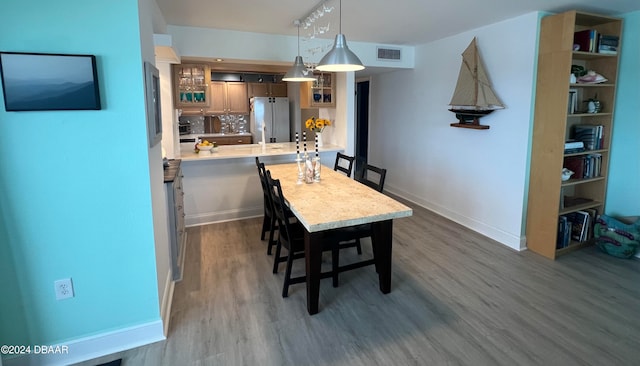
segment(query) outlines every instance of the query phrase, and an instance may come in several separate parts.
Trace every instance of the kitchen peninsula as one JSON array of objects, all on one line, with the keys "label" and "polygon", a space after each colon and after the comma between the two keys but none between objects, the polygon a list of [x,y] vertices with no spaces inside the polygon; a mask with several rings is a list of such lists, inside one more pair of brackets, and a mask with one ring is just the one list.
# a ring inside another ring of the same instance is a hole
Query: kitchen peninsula
[{"label": "kitchen peninsula", "polygon": [[[263,195],[257,172],[255,156],[267,165],[293,162],[296,154],[296,145],[293,141],[283,143],[267,143],[264,147],[259,144],[250,144],[219,146],[211,152],[194,152],[193,147],[182,147],[181,152],[184,194],[185,222],[187,226],[191,226],[258,216],[263,215]],[[339,146],[326,144],[318,149],[323,169],[333,169],[336,152],[345,150]],[[307,142],[308,154],[315,155],[312,142]],[[304,145],[300,143],[301,154]]]}]

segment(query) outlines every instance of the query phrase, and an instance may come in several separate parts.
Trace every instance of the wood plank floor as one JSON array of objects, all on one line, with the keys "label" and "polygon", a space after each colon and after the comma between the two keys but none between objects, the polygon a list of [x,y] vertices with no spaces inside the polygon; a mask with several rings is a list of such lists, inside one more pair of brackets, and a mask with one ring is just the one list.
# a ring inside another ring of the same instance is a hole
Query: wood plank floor
[{"label": "wood plank floor", "polygon": [[[310,317],[306,311],[305,284],[293,285],[286,300],[281,297],[284,263],[278,275],[271,274],[272,257],[266,255],[266,243],[259,240],[260,218],[190,228],[184,279],[176,285],[168,340],[80,364],[93,365],[119,358],[127,365],[463,365],[640,365],[640,261],[613,258],[590,247],[552,261],[530,252],[516,252],[427,210],[410,204],[414,209],[414,216],[394,221],[394,235],[392,292],[387,295],[380,294],[374,267],[368,267],[341,274],[339,288],[332,288],[330,278],[321,282],[320,313]],[[358,257],[354,248],[341,255],[341,264]],[[304,272],[304,262],[299,260],[295,272]],[[371,254],[369,242],[364,244],[364,257]],[[325,266],[331,265],[327,254]]]}]

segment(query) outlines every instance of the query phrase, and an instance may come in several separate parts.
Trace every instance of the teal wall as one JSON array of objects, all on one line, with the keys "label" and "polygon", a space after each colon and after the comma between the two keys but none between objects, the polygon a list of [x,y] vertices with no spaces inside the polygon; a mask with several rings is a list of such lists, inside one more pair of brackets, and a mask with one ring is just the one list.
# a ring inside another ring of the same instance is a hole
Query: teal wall
[{"label": "teal wall", "polygon": [[640,11],[624,14],[622,46],[620,53],[620,68],[618,81],[617,98],[614,121],[614,130],[612,138],[610,169],[605,213],[616,216],[640,216],[640,122],[638,112],[638,106],[640,102]]},{"label": "teal wall", "polygon": [[[30,1],[3,1],[0,5],[0,51],[96,54],[103,110],[96,111],[5,112],[2,100],[0,107],[0,285],[4,290],[0,298],[0,344],[50,344],[71,340],[159,320],[159,314],[148,146],[145,117],[143,78],[143,47],[141,43],[138,1],[79,0],[55,1],[34,0]],[[53,281],[72,276],[76,295],[73,299],[55,301]]]}]

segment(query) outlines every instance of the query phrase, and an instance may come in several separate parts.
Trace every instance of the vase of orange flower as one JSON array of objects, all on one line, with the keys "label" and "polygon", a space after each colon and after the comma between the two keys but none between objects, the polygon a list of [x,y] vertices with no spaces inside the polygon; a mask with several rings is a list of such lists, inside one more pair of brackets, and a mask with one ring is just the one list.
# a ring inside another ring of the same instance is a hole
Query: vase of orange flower
[{"label": "vase of orange flower", "polygon": [[323,147],[322,134],[323,130],[328,126],[332,126],[330,120],[312,117],[307,119],[305,123],[306,128],[316,133],[317,139],[317,143],[318,147]]}]

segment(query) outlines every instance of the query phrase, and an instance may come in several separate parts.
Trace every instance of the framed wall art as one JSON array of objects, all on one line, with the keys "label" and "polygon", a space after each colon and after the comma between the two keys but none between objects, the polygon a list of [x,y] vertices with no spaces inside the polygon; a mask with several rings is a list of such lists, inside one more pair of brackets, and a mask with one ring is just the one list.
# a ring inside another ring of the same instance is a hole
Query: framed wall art
[{"label": "framed wall art", "polygon": [[160,98],[160,85],[159,72],[157,68],[149,62],[144,62],[145,76],[145,95],[146,105],[147,121],[149,146],[152,147],[162,140],[162,124]]},{"label": "framed wall art", "polygon": [[30,53],[8,52],[0,52],[0,76],[2,80],[5,111],[39,111],[62,110],[97,110],[101,109],[96,62],[96,57],[92,55]]}]

